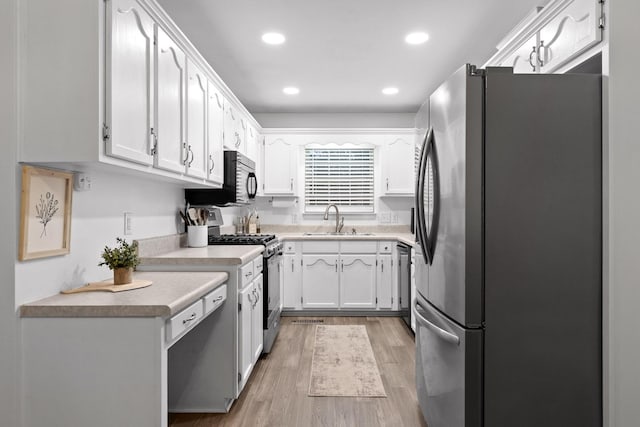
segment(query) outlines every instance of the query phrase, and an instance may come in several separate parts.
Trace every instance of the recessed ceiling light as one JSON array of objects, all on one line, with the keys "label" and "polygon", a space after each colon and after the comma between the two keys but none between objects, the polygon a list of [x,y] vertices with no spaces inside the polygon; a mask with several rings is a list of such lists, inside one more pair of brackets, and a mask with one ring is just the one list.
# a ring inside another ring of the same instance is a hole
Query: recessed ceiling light
[{"label": "recessed ceiling light", "polygon": [[398,93],[399,92],[398,88],[394,87],[387,87],[382,90],[382,93],[385,95],[394,95]]},{"label": "recessed ceiling light", "polygon": [[405,42],[409,44],[416,45],[425,43],[429,39],[429,35],[427,33],[423,32],[415,32],[408,34],[405,38]]},{"label": "recessed ceiling light", "polygon": [[277,45],[281,44],[285,42],[285,36],[282,34],[274,32],[270,32],[262,35],[262,41],[265,43],[273,45]]},{"label": "recessed ceiling light", "polygon": [[300,90],[296,87],[286,87],[284,88],[283,89],[283,93],[287,94],[288,95],[295,95],[299,94]]}]

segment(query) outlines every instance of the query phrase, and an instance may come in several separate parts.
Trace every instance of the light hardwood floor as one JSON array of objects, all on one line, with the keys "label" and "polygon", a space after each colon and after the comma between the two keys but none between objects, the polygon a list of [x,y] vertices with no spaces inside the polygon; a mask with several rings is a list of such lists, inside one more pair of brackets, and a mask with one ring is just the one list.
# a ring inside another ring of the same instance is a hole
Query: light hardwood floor
[{"label": "light hardwood floor", "polygon": [[426,426],[418,405],[415,388],[414,360],[415,354],[413,337],[399,317],[323,317],[325,324],[365,324],[387,394],[387,398],[308,397],[308,390],[315,328],[315,324],[293,324],[292,320],[313,319],[309,317],[283,317],[280,333],[270,355],[260,358],[243,392],[227,414],[169,414],[170,427],[241,426],[317,427],[388,426]]}]

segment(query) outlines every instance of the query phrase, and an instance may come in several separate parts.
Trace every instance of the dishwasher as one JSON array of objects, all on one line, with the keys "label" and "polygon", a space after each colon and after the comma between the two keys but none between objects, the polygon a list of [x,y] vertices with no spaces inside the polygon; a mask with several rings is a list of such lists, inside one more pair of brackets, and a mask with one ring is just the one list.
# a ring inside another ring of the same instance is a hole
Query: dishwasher
[{"label": "dishwasher", "polygon": [[411,298],[410,291],[411,293],[411,248],[404,244],[397,244],[397,250],[398,268],[397,273],[398,275],[397,280],[399,291],[399,308],[401,317],[411,331],[411,320],[410,316]]}]

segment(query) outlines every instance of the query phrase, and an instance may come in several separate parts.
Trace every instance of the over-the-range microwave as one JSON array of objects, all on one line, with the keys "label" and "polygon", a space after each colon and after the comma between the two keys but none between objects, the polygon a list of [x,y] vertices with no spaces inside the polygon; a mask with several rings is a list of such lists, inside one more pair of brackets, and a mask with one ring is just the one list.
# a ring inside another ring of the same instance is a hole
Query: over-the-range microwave
[{"label": "over-the-range microwave", "polygon": [[255,162],[237,151],[226,150],[224,153],[224,183],[222,189],[185,189],[185,198],[188,205],[197,205],[202,206],[209,205],[222,206],[245,205],[249,204],[255,197],[258,186],[257,179],[255,173]]}]

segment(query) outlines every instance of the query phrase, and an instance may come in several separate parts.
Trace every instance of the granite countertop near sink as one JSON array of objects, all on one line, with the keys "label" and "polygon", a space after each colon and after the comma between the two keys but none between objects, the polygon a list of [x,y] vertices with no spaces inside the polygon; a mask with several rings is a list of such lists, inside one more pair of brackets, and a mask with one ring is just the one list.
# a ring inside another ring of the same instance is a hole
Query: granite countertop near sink
[{"label": "granite countertop near sink", "polygon": [[[330,231],[330,227],[324,225],[320,226],[298,225],[264,225],[261,231],[264,233],[271,233],[275,234],[282,240],[373,240],[377,241],[384,240],[395,240],[410,246],[414,246],[415,242],[415,235],[410,232],[408,227],[395,225],[389,226],[344,226],[346,233],[335,234]],[[350,232],[352,228],[356,228],[356,234]]]},{"label": "granite countertop near sink", "polygon": [[114,293],[108,292],[87,292],[71,294],[59,294],[31,303],[25,304],[20,307],[20,313],[22,317],[158,317],[167,318],[175,314],[227,281],[229,273],[221,272],[134,272],[134,279],[153,281],[152,285],[144,288]]}]

